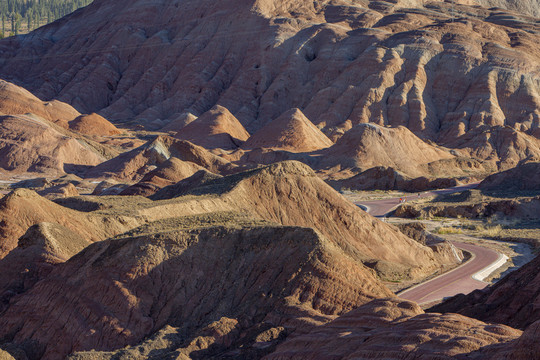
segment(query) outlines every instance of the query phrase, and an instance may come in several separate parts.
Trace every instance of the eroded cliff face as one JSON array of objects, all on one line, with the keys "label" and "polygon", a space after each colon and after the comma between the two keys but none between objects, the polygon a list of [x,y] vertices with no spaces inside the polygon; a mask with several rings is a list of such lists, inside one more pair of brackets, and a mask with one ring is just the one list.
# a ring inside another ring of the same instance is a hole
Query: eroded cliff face
[{"label": "eroded cliff face", "polygon": [[539,126],[539,74],[538,26],[534,19],[517,13],[457,4],[452,22],[451,4],[437,1],[393,2],[361,1],[268,1],[229,0],[217,2],[211,1],[118,2],[98,1],[55,23],[22,37],[3,40],[0,44],[2,56],[0,76],[22,82],[42,98],[64,100],[84,112],[98,111],[111,120],[122,121],[134,118],[149,128],[157,128],[187,112],[198,116],[218,104],[227,108],[251,133],[291,108],[300,108],[308,118],[330,136],[338,137],[352,126],[362,122],[405,126],[418,135],[441,141],[459,137],[469,130],[484,126],[509,126],[520,131],[536,134]]}]

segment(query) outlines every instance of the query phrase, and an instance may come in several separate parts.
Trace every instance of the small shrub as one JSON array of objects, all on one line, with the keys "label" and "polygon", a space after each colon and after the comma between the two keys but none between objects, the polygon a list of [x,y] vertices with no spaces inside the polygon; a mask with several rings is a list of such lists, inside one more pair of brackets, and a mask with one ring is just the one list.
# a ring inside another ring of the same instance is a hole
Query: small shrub
[{"label": "small shrub", "polygon": [[488,237],[496,237],[500,235],[503,230],[502,226],[501,225],[491,226],[485,227],[487,226],[480,225],[476,227],[479,236]]},{"label": "small shrub", "polygon": [[463,231],[459,228],[451,227],[440,227],[436,229],[436,233],[441,235],[448,234],[461,234],[462,232]]}]

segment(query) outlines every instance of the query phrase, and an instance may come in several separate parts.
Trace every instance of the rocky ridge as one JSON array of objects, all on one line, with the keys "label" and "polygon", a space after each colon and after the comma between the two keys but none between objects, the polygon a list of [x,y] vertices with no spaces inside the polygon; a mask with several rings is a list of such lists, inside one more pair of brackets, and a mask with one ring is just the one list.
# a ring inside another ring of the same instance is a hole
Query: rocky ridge
[{"label": "rocky ridge", "polygon": [[[57,22],[23,37],[3,40],[0,44],[3,60],[0,75],[26,85],[40,97],[65,101],[86,112],[98,112],[108,118],[119,122],[136,117],[141,125],[169,121],[184,113],[200,116],[216,105],[225,106],[249,131],[254,132],[289,109],[297,107],[333,140],[359,123],[369,122],[396,127],[402,124],[418,135],[436,141],[456,140],[470,131],[484,127],[506,126],[533,136],[538,133],[538,88],[535,81],[538,70],[538,26],[534,18],[500,9],[457,4],[452,12],[451,3],[438,1],[348,2],[270,1],[266,0],[248,1],[229,0],[224,2],[112,4],[98,1]],[[82,51],[70,52],[65,49],[82,48],[81,39],[88,39]],[[166,57],[156,56],[157,50],[171,54]],[[92,36],[97,27],[103,36]],[[32,60],[37,56],[43,59],[38,64]]]},{"label": "rocky ridge", "polygon": [[[8,339],[43,359],[54,359],[78,350],[112,350],[127,345],[134,345],[168,324],[178,327],[178,333],[188,344],[193,338],[189,335],[222,318],[236,319],[235,331],[245,331],[262,321],[272,327],[313,326],[374,297],[387,296],[391,293],[346,254],[311,229],[266,225],[234,227],[216,225],[211,227],[199,226],[195,229],[178,229],[101,242],[90,246],[67,263],[57,266],[49,276],[19,298],[0,318],[1,328],[0,337]],[[54,296],[60,290],[66,297]],[[32,348],[23,345],[34,341]],[[339,287],[339,292],[327,291]],[[58,319],[59,312],[65,314]],[[18,329],[15,333],[7,329]]]}]

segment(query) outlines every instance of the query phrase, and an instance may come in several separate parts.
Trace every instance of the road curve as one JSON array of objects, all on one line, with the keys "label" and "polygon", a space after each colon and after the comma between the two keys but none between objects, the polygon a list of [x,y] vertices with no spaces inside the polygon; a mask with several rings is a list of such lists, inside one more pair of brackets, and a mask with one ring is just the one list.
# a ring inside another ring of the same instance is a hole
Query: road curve
[{"label": "road curve", "polygon": [[[367,201],[359,201],[354,203],[358,206],[361,205],[366,207],[368,213],[376,217],[382,217],[389,213],[400,204],[400,198],[396,197],[396,198],[385,199],[381,200]],[[478,186],[479,182],[475,182],[470,184],[458,186],[451,188],[418,193],[403,197],[405,201],[418,199],[436,195],[453,193],[475,188]]]},{"label": "road curve", "polygon": [[[453,241],[454,246],[470,253],[472,256],[467,262],[455,269],[397,294],[401,298],[423,304],[432,302],[461,293],[467,294],[477,289],[483,289],[489,284],[482,281],[475,280],[472,276],[495,263],[500,259],[500,254],[490,249],[468,243],[457,242]],[[399,205],[399,198],[357,202],[355,202],[356,205],[365,207],[367,212],[374,216],[383,217]],[[446,194],[458,192],[474,188],[478,185],[478,182],[446,189],[438,190],[409,195],[406,199],[416,199],[441,194]]]},{"label": "road curve", "polygon": [[429,303],[462,293],[467,294],[475,290],[485,288],[489,283],[473,279],[472,276],[497,261],[500,257],[499,253],[487,248],[468,243],[456,242],[452,242],[455,246],[472,254],[472,258],[464,264],[453,270],[428,281],[397,294],[401,298],[408,300],[414,301],[420,304]]}]

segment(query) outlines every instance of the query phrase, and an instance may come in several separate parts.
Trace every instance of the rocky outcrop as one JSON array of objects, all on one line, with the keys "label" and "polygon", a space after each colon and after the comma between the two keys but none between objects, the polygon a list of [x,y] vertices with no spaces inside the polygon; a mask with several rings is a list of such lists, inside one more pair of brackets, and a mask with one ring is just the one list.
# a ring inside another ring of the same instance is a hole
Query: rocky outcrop
[{"label": "rocky outcrop", "polygon": [[69,122],[69,129],[70,129],[81,134],[95,136],[108,136],[117,135],[121,133],[121,131],[103,117],[95,113],[88,115],[82,115]]},{"label": "rocky outcrop", "polygon": [[[307,328],[328,320],[376,297],[387,296],[392,294],[374,278],[368,270],[315,230],[306,228],[240,224],[241,228],[221,225],[191,227],[181,221],[161,232],[143,235],[101,242],[92,245],[66,263],[56,267],[49,276],[17,299],[0,318],[0,337],[25,348],[25,344],[32,344],[32,351],[43,359],[58,359],[78,350],[114,350],[127,345],[134,345],[167,325],[178,327],[178,334],[186,334],[183,343],[188,345],[194,338],[190,335],[225,317],[231,319],[231,328],[241,332],[265,323],[271,327]],[[242,351],[240,338],[231,333],[232,341],[237,340],[238,349]]]},{"label": "rocky outcrop", "polygon": [[478,188],[482,190],[493,191],[528,191],[532,190],[535,191],[540,190],[540,163],[536,162],[522,164],[509,170],[494,174],[486,178],[479,184]]},{"label": "rocky outcrop", "polygon": [[467,178],[431,178],[425,177],[411,178],[402,173],[392,168],[384,167],[373,167],[349,178],[341,180],[328,180],[327,182],[337,189],[364,190],[402,190],[412,192],[416,192],[437,189],[448,188],[460,185],[470,179]]},{"label": "rocky outcrop", "polygon": [[484,321],[502,323],[520,329],[525,329],[530,325],[540,320],[540,311],[536,305],[540,300],[540,277],[538,270],[540,263],[540,256],[521,268],[509,274],[490,287],[482,291],[476,291],[468,295],[458,295],[430,309],[437,312],[455,312]]},{"label": "rocky outcrop", "polygon": [[167,136],[159,136],[154,139],[139,147],[101,164],[88,171],[85,175],[89,178],[110,178],[122,181],[140,181],[145,175],[171,158],[174,157],[182,161],[193,163],[192,168],[199,166],[207,169],[212,172],[218,173],[231,171],[235,166],[226,160],[218,156],[213,154],[204,148],[193,144],[184,140],[180,140]]},{"label": "rocky outcrop", "polygon": [[56,175],[72,171],[77,166],[94,166],[106,160],[96,149],[80,142],[74,137],[67,136],[63,131],[47,121],[31,115],[20,115],[16,116],[0,116],[0,161],[0,168],[15,173],[31,172],[36,173],[44,173]]},{"label": "rocky outcrop", "polygon": [[329,139],[298,109],[296,108],[287,111],[252,135],[246,143],[241,147],[246,149],[261,148],[268,148],[296,152],[309,152],[323,149],[332,146],[333,142]]},{"label": "rocky outcrop", "polygon": [[[198,117],[218,104],[226,107],[252,134],[289,109],[297,107],[333,140],[360,123],[368,122],[395,127],[405,126],[417,135],[445,143],[482,127],[509,126],[520,134],[537,134],[539,126],[538,49],[538,25],[535,19],[497,8],[457,5],[441,1],[378,1],[344,2],[272,0],[183,2],[176,4],[147,1],[135,3],[99,0],[57,22],[23,36],[1,40],[0,45],[2,56],[0,76],[23,83],[41,98],[62,100],[87,113],[97,112],[113,121],[135,120],[139,124],[167,123],[187,111]],[[491,6],[500,4],[525,8],[524,2],[487,0],[483,4]]]},{"label": "rocky outcrop", "polygon": [[238,147],[249,138],[249,134],[238,120],[224,107],[218,105],[203,114],[198,118],[194,120],[179,130],[175,136],[180,139],[186,140],[209,149],[217,148],[228,149],[234,149]]},{"label": "rocky outcrop", "polygon": [[439,217],[468,218],[486,218],[494,216],[508,217],[517,218],[525,220],[535,219],[540,209],[540,196],[523,198],[498,200],[486,198],[477,202],[469,202],[458,204],[441,202],[429,205],[402,204],[395,210],[394,215],[400,217],[409,218],[426,217],[424,218]]},{"label": "rocky outcrop", "polygon": [[360,124],[348,131],[337,141],[335,145],[322,152],[322,158],[319,167],[324,168],[339,165],[343,168],[357,168],[364,170],[379,166],[390,167],[409,176],[415,177],[426,174],[425,165],[438,160],[455,158],[450,152],[440,149],[421,140],[405,127],[393,128],[370,124]]},{"label": "rocky outcrop", "polygon": [[134,195],[149,196],[154,194],[164,187],[178,183],[180,181],[190,177],[204,168],[191,162],[179,160],[173,156],[166,161],[161,164],[155,169],[146,174],[139,182],[123,190],[118,194],[123,195]]},{"label": "rocky outcrop", "polygon": [[371,302],[348,313],[325,325],[315,328],[309,332],[290,339],[277,347],[276,351],[264,358],[269,359],[373,359],[380,358],[396,360],[409,356],[428,359],[466,359],[472,353],[482,348],[510,342],[520,336],[521,332],[506,326],[488,324],[456,314],[425,314],[419,306],[413,302],[396,299],[384,299]]}]

